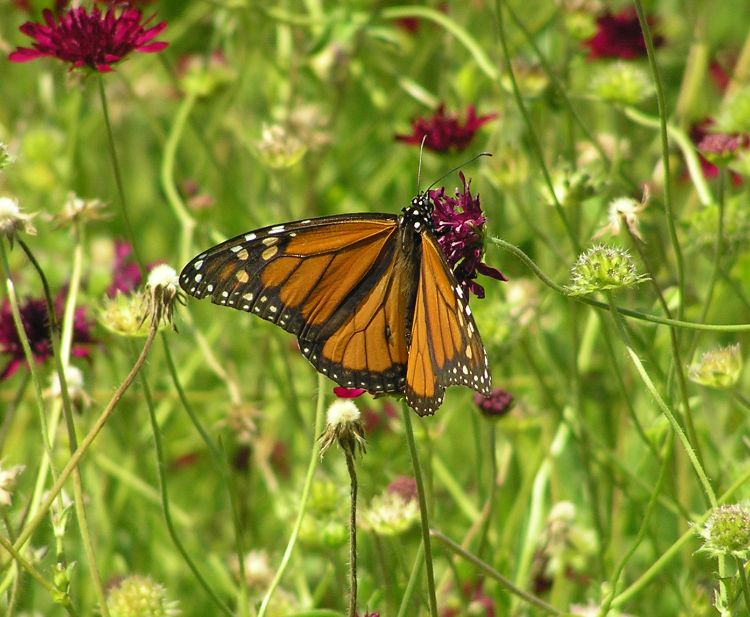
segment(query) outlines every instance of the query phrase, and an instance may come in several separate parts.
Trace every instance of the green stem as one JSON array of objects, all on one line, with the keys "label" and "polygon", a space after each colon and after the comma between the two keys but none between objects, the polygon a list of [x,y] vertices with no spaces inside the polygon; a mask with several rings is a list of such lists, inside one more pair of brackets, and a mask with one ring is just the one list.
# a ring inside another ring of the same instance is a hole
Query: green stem
[{"label": "green stem", "polygon": [[145,342],[140,355],[123,382],[117,389],[107,405],[88,433],[81,441],[79,446],[61,471],[57,479],[47,493],[34,516],[26,525],[14,543],[14,547],[17,551],[25,544],[42,521],[46,518],[48,509],[61,490],[65,482],[87,451],[109,418],[124,394],[132,383],[145,361],[157,331],[157,325],[153,323]]},{"label": "green stem", "polygon": [[664,185],[664,203],[668,229],[676,264],[679,294],[678,318],[683,320],[685,305],[685,276],[683,258],[676,229],[676,224],[672,201],[671,172],[669,154],[669,145],[667,127],[667,111],[663,88],[656,60],[655,50],[649,25],[642,6],[641,0],[633,0],[634,5],[640,24],[646,46],[648,59],[656,92],[657,102],[659,113],[659,130],[662,152],[662,157]]},{"label": "green stem", "polygon": [[[648,322],[664,325],[669,325],[696,330],[719,332],[739,332],[750,331],[750,324],[706,324],[666,318],[620,307],[615,307],[618,314]],[[560,286],[551,279],[519,248],[499,238],[489,237],[489,241],[499,247],[511,253],[521,261],[545,284],[557,292],[576,301],[601,309],[610,310],[609,304],[583,296],[570,296],[564,287]]]},{"label": "green stem", "polygon": [[[612,602],[612,608],[618,608],[622,606],[635,596],[661,572],[665,569],[670,562],[679,554],[688,542],[696,537],[696,529],[700,527],[713,511],[709,510],[696,520],[692,526],[676,541],[667,550],[662,552],[658,559],[635,581],[626,589],[621,592]],[[738,491],[746,482],[750,481],[750,465],[718,500],[718,504],[723,504],[733,499]]]},{"label": "green stem", "polygon": [[431,617],[437,617],[438,613],[435,589],[435,583],[432,557],[428,511],[422,474],[411,421],[411,411],[405,402],[402,406],[402,414],[406,436],[416,481],[420,512],[425,561],[427,575],[428,597]]},{"label": "green stem", "polygon": [[405,589],[397,615],[397,617],[406,617],[409,613],[411,600],[416,590],[418,580],[419,580],[424,560],[424,543],[421,542]]},{"label": "green stem", "polygon": [[344,449],[347,467],[350,479],[350,508],[349,531],[350,548],[349,557],[349,582],[350,588],[349,605],[347,617],[356,617],[357,595],[357,541],[356,522],[357,500],[357,479],[353,453],[348,449]]},{"label": "green stem", "polygon": [[300,504],[295,523],[279,567],[262,601],[257,617],[265,617],[269,604],[285,573],[293,552],[306,510],[307,503],[315,471],[318,463],[320,447],[318,437],[322,433],[324,424],[325,378],[319,373],[318,380],[318,394],[314,426],[314,435],[309,464],[300,500]]},{"label": "green stem", "polygon": [[161,504],[167,530],[175,546],[198,582],[220,611],[228,617],[233,617],[233,613],[211,587],[200,572],[179,538],[172,519],[165,470],[166,466],[161,434],[149,385],[144,373],[140,373],[140,381],[149,415],[156,455],[156,466],[161,499]]},{"label": "green stem", "polygon": [[743,596],[746,607],[749,615],[750,613],[750,587],[748,586],[748,582],[744,564],[742,560],[738,557],[736,557],[736,563],[738,570],[738,574],[741,584]]},{"label": "green stem", "polygon": [[180,196],[174,181],[174,173],[177,149],[185,129],[188,120],[198,98],[196,92],[189,92],[181,102],[174,119],[172,127],[165,144],[160,175],[161,184],[168,201],[174,212],[180,224],[182,233],[181,237],[179,258],[181,263],[185,263],[189,259],[192,240],[192,233],[195,227],[195,221],[185,206]]},{"label": "green stem", "polygon": [[497,28],[500,41],[503,52],[503,58],[506,72],[511,84],[516,104],[524,120],[532,149],[536,157],[546,185],[558,216],[562,222],[572,246],[576,254],[580,253],[580,247],[574,231],[558,199],[555,188],[545,162],[543,152],[540,141],[534,129],[533,124],[524,103],[515,77],[503,22],[503,10],[502,5],[506,4],[506,0],[497,0],[496,4]]},{"label": "green stem", "polygon": [[104,83],[103,75],[99,73],[99,81],[98,79],[100,101],[102,108],[110,153],[121,209],[128,239],[133,249],[133,254],[142,274],[144,274],[143,260],[139,251],[134,231],[129,218],[126,195],[122,178],[109,112]]},{"label": "green stem", "polygon": [[55,585],[47,581],[37,569],[33,565],[33,564],[24,558],[11,543],[8,539],[0,535],[0,545],[4,549],[11,555],[13,560],[29,574],[54,598],[56,603],[62,604],[70,615],[75,615],[77,614],[66,591],[58,589]]},{"label": "green stem", "polygon": [[430,535],[444,544],[452,551],[477,567],[487,575],[498,582],[511,593],[530,604],[550,614],[563,616],[565,613],[548,604],[542,600],[528,593],[521,588],[516,586],[511,580],[501,574],[491,566],[474,555],[466,551],[463,547],[440,532],[435,530],[431,530]]}]

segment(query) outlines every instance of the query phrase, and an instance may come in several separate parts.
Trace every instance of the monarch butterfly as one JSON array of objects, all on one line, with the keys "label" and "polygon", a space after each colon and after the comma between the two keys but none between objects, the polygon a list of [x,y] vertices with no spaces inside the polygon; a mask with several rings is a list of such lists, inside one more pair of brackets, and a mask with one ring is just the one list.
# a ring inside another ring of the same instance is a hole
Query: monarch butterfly
[{"label": "monarch butterfly", "polygon": [[344,387],[365,389],[373,393],[404,393],[408,405],[421,416],[433,414],[442,403],[446,386],[460,384],[489,396],[491,384],[487,356],[468,304],[468,294],[460,287],[437,242],[432,219],[433,208],[428,191],[418,194],[400,214],[350,214],[307,219],[266,227],[237,236],[196,255],[182,270],[179,280],[184,291],[197,298],[210,297],[213,303],[256,314],[297,336],[301,351],[317,370]]}]

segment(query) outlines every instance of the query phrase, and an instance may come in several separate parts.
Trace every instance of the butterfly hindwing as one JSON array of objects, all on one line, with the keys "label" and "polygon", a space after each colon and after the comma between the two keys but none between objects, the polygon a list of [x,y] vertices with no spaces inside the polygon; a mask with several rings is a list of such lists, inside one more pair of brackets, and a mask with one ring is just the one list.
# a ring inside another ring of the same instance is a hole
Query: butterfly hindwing
[{"label": "butterfly hindwing", "polygon": [[317,342],[300,339],[300,347],[303,353],[318,370],[344,387],[364,388],[373,393],[403,392],[408,354],[407,334],[415,291],[415,269],[398,243],[384,273],[364,298],[346,317],[336,330],[326,338]]},{"label": "butterfly hindwing", "polygon": [[411,332],[411,345],[409,351],[405,394],[407,402],[419,415],[432,415],[442,403],[445,389],[449,385],[459,384],[467,386],[485,395],[490,394],[490,379],[486,353],[463,291],[447,265],[433,236],[428,233],[422,233],[422,258]]},{"label": "butterfly hindwing", "polygon": [[348,215],[324,217],[267,227],[232,238],[197,256],[186,265],[180,276],[180,284],[185,291],[198,298],[210,297],[212,302],[255,314],[306,340],[315,341],[326,338],[354,309],[381,278],[396,247],[397,217],[390,215]]}]

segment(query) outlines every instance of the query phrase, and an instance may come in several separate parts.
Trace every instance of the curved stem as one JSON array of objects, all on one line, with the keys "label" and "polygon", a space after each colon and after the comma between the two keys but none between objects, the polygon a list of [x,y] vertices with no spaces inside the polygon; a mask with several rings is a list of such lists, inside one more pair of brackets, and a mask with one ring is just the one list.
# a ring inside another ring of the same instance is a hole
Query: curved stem
[{"label": "curved stem", "polygon": [[664,203],[668,229],[676,262],[678,285],[680,299],[678,309],[678,318],[682,320],[684,316],[685,298],[685,276],[682,252],[677,234],[675,218],[672,201],[671,171],[669,156],[669,145],[667,127],[667,111],[663,88],[656,60],[654,44],[649,25],[643,9],[641,0],[633,0],[634,5],[640,24],[646,46],[648,59],[656,92],[657,102],[659,113],[659,133],[661,142],[664,183]]},{"label": "curved stem", "polygon": [[111,159],[124,222],[129,241],[133,249],[133,254],[143,276],[144,274],[143,261],[140,254],[133,229],[129,218],[127,201],[113,134],[104,84],[104,78],[101,73],[98,80],[100,100],[103,112]]},{"label": "curved stem", "polygon": [[325,378],[319,373],[318,378],[318,394],[314,426],[314,436],[309,464],[300,500],[300,504],[296,520],[279,567],[262,601],[257,617],[265,617],[270,602],[285,573],[292,555],[305,513],[314,474],[318,464],[320,447],[318,437],[322,433],[324,424]]},{"label": "curved stem", "polygon": [[356,522],[357,500],[357,480],[353,453],[348,449],[344,449],[347,468],[350,479],[350,510],[349,531],[350,547],[349,580],[350,590],[349,605],[347,617],[356,617],[357,595],[357,543]]},{"label": "curved stem", "polygon": [[411,411],[405,403],[402,403],[402,413],[405,431],[416,481],[420,511],[425,561],[427,575],[428,597],[431,617],[438,617],[435,588],[435,584],[430,537],[430,532],[426,499],[422,474],[411,421]]},{"label": "curved stem", "polygon": [[157,472],[162,508],[167,529],[172,541],[198,582],[221,612],[228,617],[233,617],[233,613],[225,603],[221,600],[202,575],[184,546],[178,535],[172,519],[166,477],[164,472],[165,466],[164,451],[152,396],[149,385],[144,373],[140,373],[140,379],[149,416],[156,454]]},{"label": "curved stem", "polygon": [[[615,307],[619,314],[644,321],[664,325],[671,325],[688,329],[719,332],[737,332],[750,331],[750,324],[706,324],[666,318],[620,307]],[[608,304],[583,296],[568,296],[566,290],[551,279],[519,248],[499,238],[489,237],[489,241],[499,247],[511,253],[521,261],[544,283],[555,291],[576,301],[601,309],[609,310]]]}]

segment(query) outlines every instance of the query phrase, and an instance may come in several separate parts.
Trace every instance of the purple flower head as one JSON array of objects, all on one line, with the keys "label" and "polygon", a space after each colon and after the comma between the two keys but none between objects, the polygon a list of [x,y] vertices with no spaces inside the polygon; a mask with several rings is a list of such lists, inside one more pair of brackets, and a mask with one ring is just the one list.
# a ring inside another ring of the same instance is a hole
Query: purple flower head
[{"label": "purple flower head", "polygon": [[415,145],[421,145],[423,139],[426,135],[425,148],[438,152],[453,151],[461,151],[468,146],[477,130],[484,124],[495,118],[497,114],[490,114],[482,116],[476,116],[475,109],[472,105],[468,106],[466,119],[463,125],[457,115],[446,114],[442,103],[433,116],[426,118],[417,118],[412,121],[412,133],[408,135],[396,135],[396,139],[405,143]]},{"label": "purple flower head", "polygon": [[[19,307],[22,321],[31,349],[32,354],[38,363],[44,362],[52,353],[48,314],[45,301],[41,299],[28,299]],[[9,302],[4,299],[0,309],[0,354],[8,356],[8,362],[0,373],[0,381],[10,378],[25,361],[22,345],[14,323]],[[71,352],[75,357],[87,357],[90,352],[88,345],[94,342],[91,332],[91,323],[86,314],[85,309],[81,307],[75,310],[73,328],[73,346]],[[62,315],[65,299],[64,294],[59,294],[55,302],[55,311],[58,321]]]},{"label": "purple flower head", "polygon": [[115,254],[114,258],[112,282],[107,290],[108,297],[114,298],[118,292],[128,293],[134,290],[141,284],[142,280],[140,269],[137,264],[133,261],[132,256],[133,250],[131,245],[127,242],[119,240],[115,242]]},{"label": "purple flower head", "polygon": [[366,392],[366,389],[360,388],[348,388],[339,386],[333,387],[333,392],[336,397],[346,399],[351,399],[356,398],[360,396]]},{"label": "purple flower head", "polygon": [[438,242],[457,280],[465,291],[473,293],[479,298],[484,298],[484,288],[475,281],[479,273],[501,281],[508,280],[499,270],[482,262],[484,246],[484,226],[486,219],[483,214],[480,205],[479,195],[472,196],[470,192],[470,182],[466,181],[464,174],[460,171],[459,176],[463,185],[462,191],[457,189],[455,197],[446,195],[444,187],[429,191],[429,195],[434,205],[433,222]]},{"label": "purple flower head", "polygon": [[19,29],[34,40],[32,48],[19,47],[9,55],[9,61],[24,62],[47,56],[57,58],[70,64],[72,68],[86,67],[101,72],[112,71],[112,65],[122,60],[133,51],[150,53],[162,50],[169,44],[154,40],[168,24],[161,22],[150,28],[145,28],[153,17],[144,21],[141,11],[131,7],[109,8],[105,13],[94,7],[89,13],[84,7],[75,7],[57,17],[49,8],[43,11],[44,23],[26,22]]},{"label": "purple flower head", "polygon": [[[647,52],[645,43],[637,15],[632,8],[627,8],[618,13],[614,14],[608,11],[597,19],[597,31],[592,37],[583,43],[589,48],[588,59],[608,58],[633,59],[646,56]],[[663,37],[656,35],[654,39],[654,47],[662,45],[664,41]],[[650,26],[654,23],[654,19],[648,16],[647,20]]]},{"label": "purple flower head", "polygon": [[474,401],[484,416],[492,418],[497,418],[505,416],[513,407],[514,401],[513,395],[501,388],[494,388],[487,398],[477,392],[474,397]]}]

